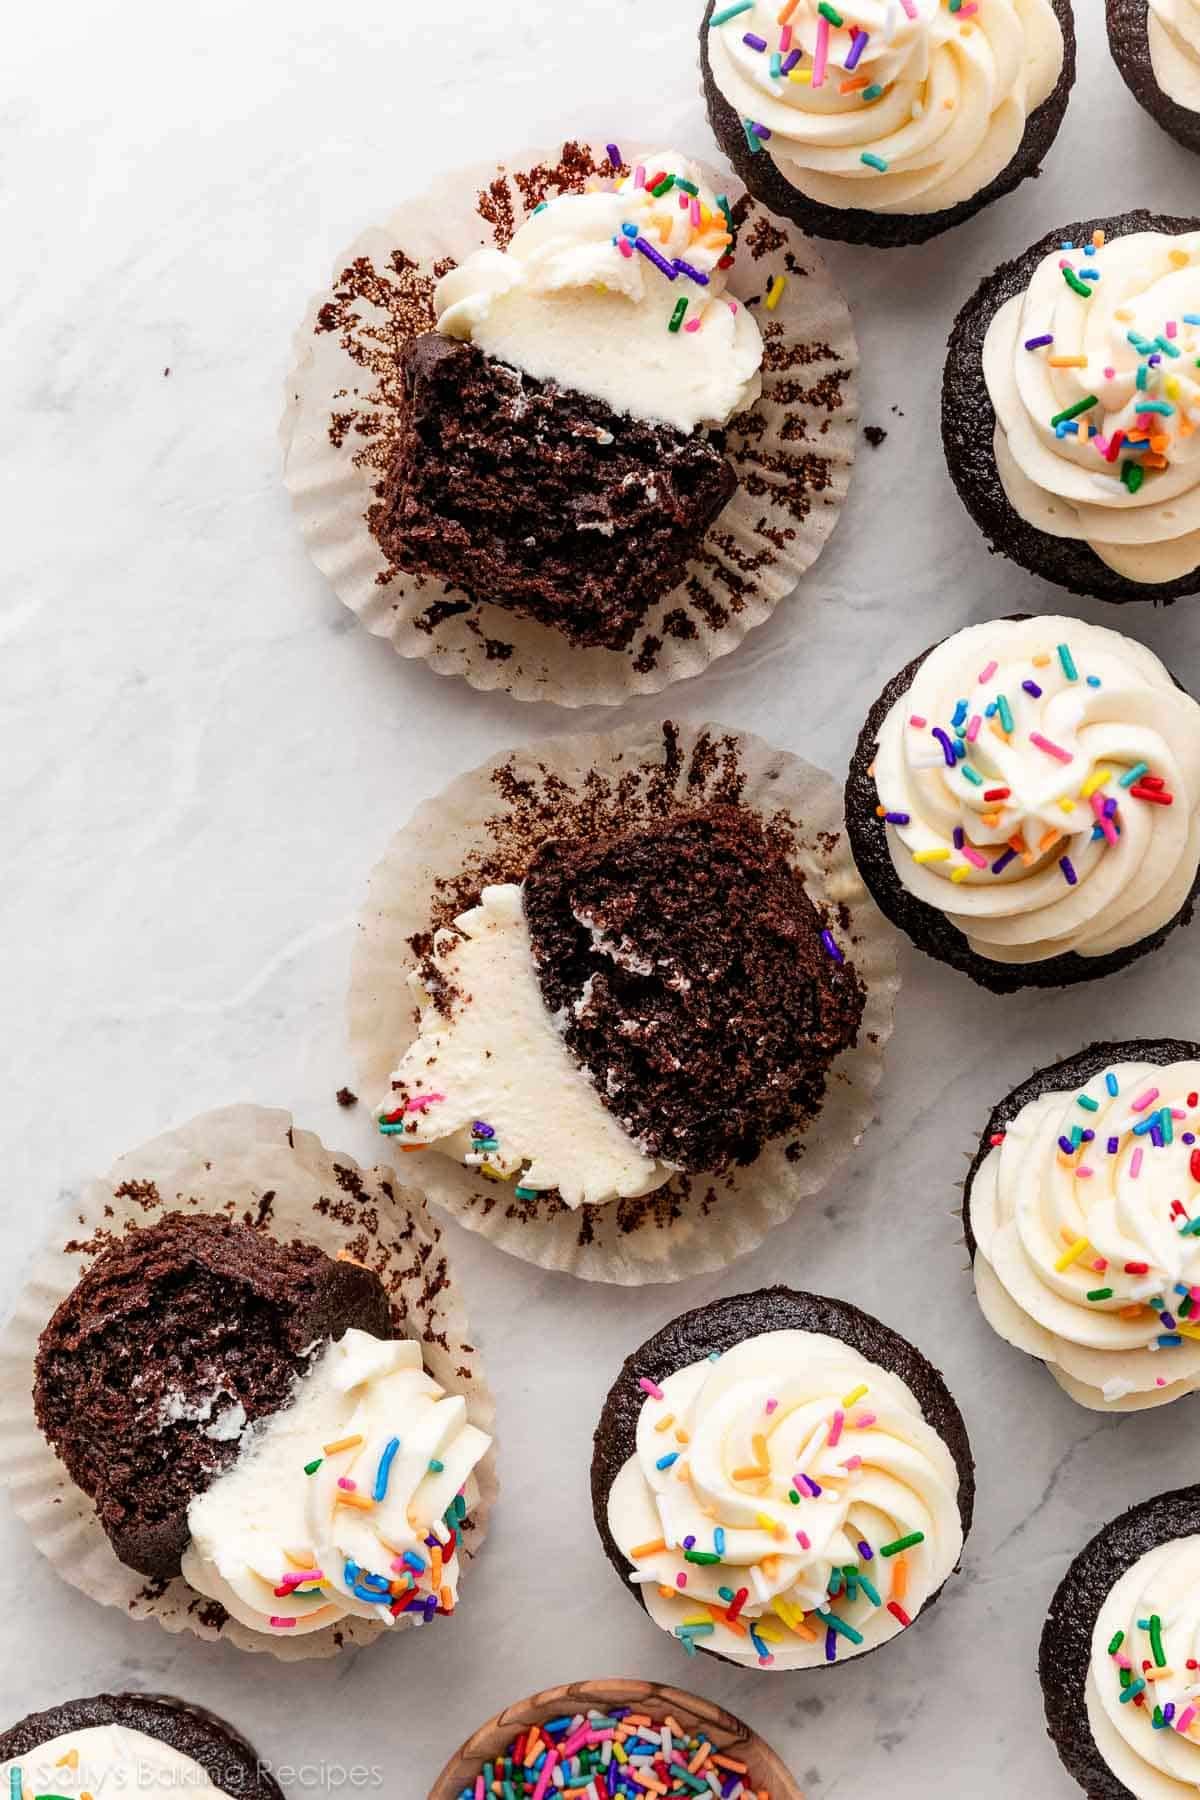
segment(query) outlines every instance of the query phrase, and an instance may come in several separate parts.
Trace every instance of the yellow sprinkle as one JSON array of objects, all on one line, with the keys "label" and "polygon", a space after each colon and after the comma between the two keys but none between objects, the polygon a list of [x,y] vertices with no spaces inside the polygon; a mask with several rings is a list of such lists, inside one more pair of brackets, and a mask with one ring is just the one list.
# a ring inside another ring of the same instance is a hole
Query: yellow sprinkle
[{"label": "yellow sprinkle", "polygon": [[812,73],[811,69],[794,68],[790,73],[788,78],[792,82],[801,85],[811,85]]},{"label": "yellow sprinkle", "polygon": [[1170,251],[1169,258],[1175,267],[1183,268],[1188,266],[1191,259],[1189,253],[1179,247]]},{"label": "yellow sprinkle", "polygon": [[755,1633],[766,1641],[772,1643],[783,1643],[783,1634],[772,1625],[768,1625],[764,1621],[760,1620],[755,1623]]},{"label": "yellow sprinkle", "polygon": [[693,1627],[705,1625],[710,1623],[710,1616],[707,1613],[699,1615],[692,1615],[682,1621],[682,1627]]},{"label": "yellow sprinkle", "polygon": [[1089,1239],[1079,1238],[1058,1258],[1055,1264],[1056,1271],[1061,1272],[1071,1265],[1090,1249]]},{"label": "yellow sprinkle", "polygon": [[762,1433],[757,1433],[752,1436],[752,1448],[760,1468],[765,1472],[769,1469],[770,1460],[765,1437]]},{"label": "yellow sprinkle", "polygon": [[844,1409],[856,1404],[861,1399],[865,1397],[869,1390],[868,1385],[864,1383],[857,1386],[844,1396],[841,1403]]},{"label": "yellow sprinkle", "polygon": [[1182,1335],[1189,1338],[1200,1340],[1200,1327],[1178,1319],[1177,1320],[1175,1329]]},{"label": "yellow sprinkle", "polygon": [[1046,359],[1047,365],[1056,368],[1086,368],[1088,364],[1087,356],[1077,355],[1053,355]]},{"label": "yellow sprinkle", "polygon": [[925,864],[949,860],[951,853],[949,849],[941,848],[916,852],[913,856],[914,863]]},{"label": "yellow sprinkle", "polygon": [[1075,803],[1071,798],[1064,797],[1057,802],[1063,812],[1069,814],[1075,810]]},{"label": "yellow sprinkle", "polygon": [[1178,379],[1172,375],[1165,379],[1163,385],[1167,398],[1172,401],[1178,401],[1180,397],[1180,385]]},{"label": "yellow sprinkle", "polygon": [[955,869],[950,878],[954,884],[960,884],[966,881],[969,877],[971,873],[971,869],[970,865],[963,865],[962,867]]},{"label": "yellow sprinkle", "polygon": [[328,1456],[357,1447],[363,1443],[364,1439],[363,1434],[355,1434],[326,1443],[323,1447],[323,1454]]},{"label": "yellow sprinkle", "polygon": [[775,310],[786,288],[786,277],[778,276],[773,279],[767,295],[765,303],[767,310],[771,311]]},{"label": "yellow sprinkle", "polygon": [[656,1424],[654,1428],[656,1432],[663,1433],[674,1423],[674,1414],[667,1414],[660,1420]]},{"label": "yellow sprinkle", "polygon": [[1032,658],[1033,665],[1036,667],[1044,667],[1049,666],[1052,657],[1047,653],[1039,653]]},{"label": "yellow sprinkle", "polygon": [[57,1761],[55,1767],[68,1767],[72,1769],[77,1769],[79,1764],[79,1753],[77,1749],[72,1749]]},{"label": "yellow sprinkle", "polygon": [[761,1512],[756,1515],[757,1522],[761,1528],[767,1531],[777,1538],[784,1535],[783,1527],[767,1515]]},{"label": "yellow sprinkle", "polygon": [[1114,317],[1121,322],[1130,322],[1134,319],[1135,315],[1131,309],[1125,308],[1114,309]]},{"label": "yellow sprinkle", "polygon": [[1112,778],[1112,772],[1105,768],[1098,768],[1087,779],[1080,790],[1082,799],[1088,799]]}]

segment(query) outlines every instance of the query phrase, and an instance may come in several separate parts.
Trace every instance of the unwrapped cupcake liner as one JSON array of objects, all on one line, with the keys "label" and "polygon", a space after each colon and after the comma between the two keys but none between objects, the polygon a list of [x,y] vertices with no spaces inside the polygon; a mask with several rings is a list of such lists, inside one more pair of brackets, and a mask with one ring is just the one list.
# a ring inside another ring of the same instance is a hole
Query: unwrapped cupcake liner
[{"label": "unwrapped cupcake liner", "polygon": [[[35,1422],[32,1399],[38,1338],[51,1316],[101,1251],[131,1228],[153,1225],[169,1212],[218,1215],[260,1228],[278,1242],[308,1241],[332,1257],[349,1256],[376,1271],[389,1294],[399,1333],[419,1341],[426,1368],[448,1391],[464,1395],[472,1424],[490,1432],[495,1410],[437,1226],[420,1195],[400,1186],[386,1165],[363,1171],[350,1157],[327,1150],[315,1135],[295,1129],[287,1111],[237,1105],[207,1113],[121,1157],[107,1177],[92,1181],[62,1217],[22,1289],[0,1340],[0,1479],[39,1549],[74,1588],[137,1619],[153,1618],[168,1631],[228,1642],[287,1661],[324,1657],[413,1626],[415,1620],[402,1613],[393,1627],[350,1616],[308,1636],[286,1637],[253,1632],[176,1577],[168,1583],[151,1579],[119,1562],[87,1495],[76,1486]],[[461,1529],[462,1571],[482,1546],[498,1489],[494,1449],[474,1471],[479,1495]]]},{"label": "unwrapped cupcake liner", "polygon": [[[709,174],[706,179],[729,195],[738,227],[737,259],[729,274],[729,293],[753,309],[764,338],[763,395],[726,430],[726,451],[739,477],[739,488],[709,531],[682,584],[651,609],[626,650],[573,646],[560,631],[390,565],[367,523],[391,460],[401,388],[398,360],[407,341],[434,326],[433,290],[440,276],[480,246],[503,247],[541,200],[615,174],[606,148],[568,141],[560,150],[522,153],[507,164],[460,170],[361,235],[343,255],[331,285],[313,299],[297,334],[281,429],[285,478],[309,552],[346,606],[404,657],[424,659],[439,673],[463,676],[474,687],[567,706],[620,703],[633,693],[657,692],[727,654],[793,590],[831,536],[847,491],[856,446],[858,352],[848,307],[810,241],[730,180]],[[785,284],[769,309],[764,299],[778,276]],[[627,144],[626,169],[640,155]]]},{"label": "unwrapped cupcake liner", "polygon": [[868,898],[844,833],[841,788],[827,772],[720,724],[678,724],[646,722],[609,733],[551,739],[495,757],[426,802],[396,836],[371,876],[353,961],[348,1025],[359,1090],[375,1104],[387,1098],[391,1073],[417,1035],[416,1006],[408,979],[419,962],[413,944],[475,902],[483,884],[522,879],[533,848],[548,836],[594,835],[613,823],[655,822],[665,808],[735,799],[781,829],[790,841],[789,855],[829,928],[860,974],[868,996],[857,1043],[831,1064],[822,1110],[805,1127],[767,1146],[752,1164],[717,1175],[676,1175],[654,1194],[570,1210],[553,1194],[518,1202],[509,1183],[492,1181],[432,1148],[410,1158],[404,1173],[453,1218],[513,1254],[547,1269],[623,1285],[680,1280],[712,1271],[749,1252],[833,1178],[871,1123],[899,985],[894,937]]}]

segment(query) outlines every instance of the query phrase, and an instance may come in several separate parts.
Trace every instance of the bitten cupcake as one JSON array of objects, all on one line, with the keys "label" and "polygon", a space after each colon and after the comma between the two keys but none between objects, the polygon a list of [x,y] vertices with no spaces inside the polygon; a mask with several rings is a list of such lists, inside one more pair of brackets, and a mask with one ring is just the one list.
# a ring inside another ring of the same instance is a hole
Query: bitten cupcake
[{"label": "bitten cupcake", "polygon": [[1197,1666],[1197,1596],[1200,1592],[1200,1487],[1187,1487],[1146,1500],[1105,1525],[1075,1559],[1054,1596],[1042,1635],[1039,1665],[1048,1729],[1063,1764],[1091,1800],[1182,1800],[1200,1787],[1200,1670]]},{"label": "bitten cupcake", "polygon": [[775,1287],[713,1303],[678,1317],[630,1355],[608,1396],[595,1437],[591,1489],[595,1521],[609,1560],[652,1619],[690,1655],[701,1649],[747,1667],[789,1670],[827,1665],[875,1650],[908,1628],[935,1600],[958,1565],[974,1506],[973,1462],[962,1417],[939,1372],[892,1330],[845,1302]]},{"label": "bitten cupcake", "polygon": [[950,473],[965,505],[995,551],[1074,593],[1120,602],[1171,601],[1200,592],[1200,228],[1200,221],[1141,211],[1068,225],[988,276],[962,310],[951,334],[942,395],[942,433]]},{"label": "bitten cupcake", "polygon": [[965,1184],[964,1217],[979,1302],[987,1320],[1007,1342],[1042,1360],[1070,1397],[1095,1410],[1141,1410],[1193,1393],[1200,1385],[1200,1245],[1200,1045],[1170,1040],[1136,1040],[1125,1044],[1101,1043],[1035,1073],[994,1109]]},{"label": "bitten cupcake", "polygon": [[877,700],[859,739],[846,792],[847,824],[859,870],[883,912],[921,949],[995,992],[1061,986],[1110,974],[1158,947],[1175,926],[1190,921],[1200,856],[1200,709],[1149,650],[1112,630],[1060,617],[997,620],[956,633],[906,667]]},{"label": "bitten cupcake", "polygon": [[1036,172],[1058,133],[1074,78],[1075,42],[1071,0],[989,0],[977,6],[958,0],[859,0],[848,8],[811,0],[710,0],[701,29],[701,62],[710,122],[722,147],[751,193],[810,233],[883,248],[921,243],[969,218]]},{"label": "bitten cupcake", "polygon": [[156,1695],[117,1693],[65,1702],[39,1713],[30,1714],[0,1734],[0,1788],[14,1800],[28,1800],[52,1794],[58,1800],[107,1800],[113,1795],[131,1791],[166,1798],[184,1792],[243,1800],[282,1800],[281,1788],[258,1754],[242,1736],[218,1717],[189,1703]]},{"label": "bitten cupcake", "polygon": [[1195,0],[1107,0],[1106,11],[1109,41],[1113,57],[1128,87],[1145,110],[1176,140],[1192,151],[1200,151],[1200,7]]}]

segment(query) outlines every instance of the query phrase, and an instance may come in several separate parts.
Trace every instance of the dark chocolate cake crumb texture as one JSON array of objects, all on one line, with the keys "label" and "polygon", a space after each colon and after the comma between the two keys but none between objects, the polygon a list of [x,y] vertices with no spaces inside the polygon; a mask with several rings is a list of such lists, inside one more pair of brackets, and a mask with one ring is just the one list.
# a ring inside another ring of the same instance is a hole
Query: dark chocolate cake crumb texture
[{"label": "dark chocolate cake crumb texture", "polygon": [[357,1327],[383,1339],[392,1336],[388,1298],[376,1275],[354,1263],[333,1261],[312,1244],[281,1246],[252,1228],[217,1218],[169,1215],[152,1227],[130,1233],[99,1258],[57,1310],[39,1339],[34,1396],[37,1421],[79,1487],[95,1501],[99,1519],[121,1561],[150,1576],[176,1576],[188,1540],[187,1507],[237,1456],[240,1426],[273,1413],[289,1401],[296,1379],[309,1365],[312,1347]]},{"label": "dark chocolate cake crumb texture", "polygon": [[648,608],[682,582],[689,560],[736,487],[736,477],[721,452],[702,435],[616,413],[604,403],[524,374],[485,356],[472,345],[429,333],[415,339],[404,352],[404,394],[394,459],[373,528],[385,553],[400,568],[437,577],[479,602],[488,601],[558,629],[576,644],[622,649],[628,646]]},{"label": "dark chocolate cake crumb texture", "polygon": [[818,1110],[830,1062],[856,1040],[866,996],[853,965],[831,954],[822,923],[799,875],[769,842],[757,817],[740,807],[715,805],[591,841],[551,839],[534,854],[525,882],[525,906],[543,997],[550,1013],[563,1016],[566,1042],[591,1076],[602,1099],[647,1152],[688,1171],[717,1170],[752,1161],[766,1143]]}]

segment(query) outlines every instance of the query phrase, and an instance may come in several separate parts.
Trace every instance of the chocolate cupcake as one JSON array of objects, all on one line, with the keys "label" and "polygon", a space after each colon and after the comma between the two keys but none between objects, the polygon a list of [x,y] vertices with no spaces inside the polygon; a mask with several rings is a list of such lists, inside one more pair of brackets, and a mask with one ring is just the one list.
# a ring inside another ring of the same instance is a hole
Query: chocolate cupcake
[{"label": "chocolate cupcake", "polygon": [[1176,1040],[1137,1040],[1099,1044],[1035,1073],[995,1107],[972,1163],[965,1189],[963,1213],[980,1306],[992,1327],[1013,1346],[1041,1359],[1070,1397],[1095,1410],[1142,1410],[1194,1392],[1200,1385],[1200,1323],[1192,1322],[1200,1290],[1200,1253],[1192,1222],[1200,1219],[1200,1045]]},{"label": "chocolate cupcake", "polygon": [[860,873],[882,910],[923,952],[964,972],[993,992],[1066,985],[1110,974],[1157,948],[1177,925],[1190,921],[1200,859],[1200,709],[1151,652],[1124,635],[1076,620],[1050,617],[994,621],[959,632],[913,661],[884,689],[860,735],[846,790],[847,828]]},{"label": "chocolate cupcake", "polygon": [[1038,171],[1062,123],[1075,72],[1075,37],[1071,0],[990,0],[983,6],[943,4],[943,0],[862,0],[849,11],[813,0],[792,0],[780,10],[776,0],[709,0],[700,32],[701,66],[710,124],[747,189],[809,233],[884,248],[921,243],[961,223]]},{"label": "chocolate cupcake", "polygon": [[94,1500],[97,1516],[121,1562],[160,1581],[178,1576],[253,1632],[304,1635],[357,1616],[389,1627],[401,1616],[449,1614],[456,1596],[455,1526],[467,1510],[466,1490],[491,1441],[467,1421],[465,1405],[424,1373],[420,1345],[393,1334],[388,1296],[375,1273],[299,1242],[283,1246],[232,1220],[171,1214],[149,1228],[129,1233],[98,1258],[47,1324],[39,1343],[34,1392],[36,1420],[78,1486]]},{"label": "chocolate cupcake", "polygon": [[950,338],[942,395],[942,434],[949,469],[959,494],[994,551],[1074,593],[1112,601],[1171,601],[1200,592],[1200,380],[1195,366],[1200,349],[1200,220],[1137,212],[1067,225],[988,277],[961,310]]},{"label": "chocolate cupcake", "polygon": [[1042,1635],[1039,1666],[1049,1733],[1066,1768],[1091,1800],[1179,1800],[1200,1787],[1200,1673],[1196,1658],[1196,1596],[1200,1589],[1200,1487],[1187,1487],[1145,1501],[1104,1526],[1075,1559],[1054,1596]]},{"label": "chocolate cupcake", "polygon": [[1187,148],[1200,153],[1200,9],[1195,0],[1105,0],[1109,45],[1120,73],[1137,100],[1164,130]]},{"label": "chocolate cupcake", "polygon": [[247,1800],[282,1800],[282,1790],[255,1750],[240,1734],[218,1717],[187,1702],[156,1695],[120,1693],[69,1701],[27,1716],[0,1734],[0,1787],[17,1798],[52,1792],[62,1800],[82,1800],[126,1789],[165,1797],[182,1791]]},{"label": "chocolate cupcake", "polygon": [[892,1330],[845,1302],[779,1287],[715,1302],[678,1317],[630,1355],[608,1395],[595,1437],[591,1479],[594,1518],[609,1561],[654,1621],[692,1655],[699,1649],[751,1668],[793,1669],[824,1666],[879,1649],[932,1605],[958,1564],[974,1507],[973,1463],[963,1419],[939,1372]]}]

